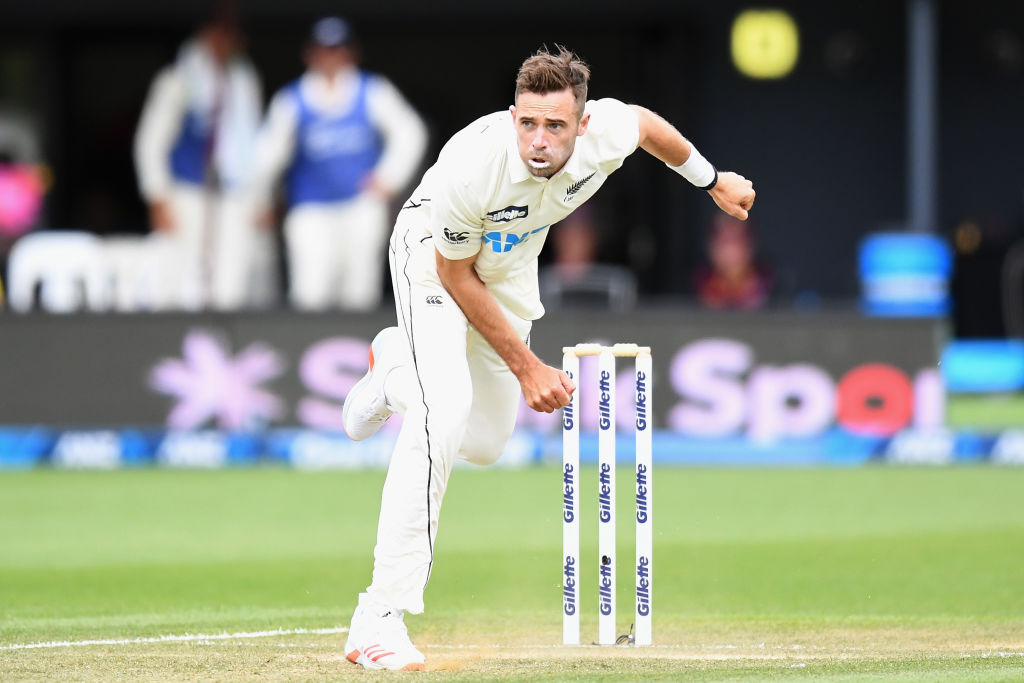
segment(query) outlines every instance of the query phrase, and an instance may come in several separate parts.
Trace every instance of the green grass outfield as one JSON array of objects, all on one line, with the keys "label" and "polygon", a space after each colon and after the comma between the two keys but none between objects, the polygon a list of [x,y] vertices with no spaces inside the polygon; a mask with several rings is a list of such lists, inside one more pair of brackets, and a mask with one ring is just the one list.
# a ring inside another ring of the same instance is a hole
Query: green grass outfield
[{"label": "green grass outfield", "polygon": [[1021,427],[1021,417],[1024,413],[1024,393],[1000,393],[949,395],[946,420],[952,428],[963,428],[990,431]]},{"label": "green grass outfield", "polygon": [[[1024,470],[988,468],[903,469],[878,466],[853,469],[659,469],[655,475],[655,648],[560,647],[560,471],[556,468],[513,470],[460,469],[453,474],[440,529],[433,580],[427,591],[427,614],[407,617],[413,639],[428,656],[428,680],[520,679],[525,680],[1024,680]],[[343,659],[344,632],[357,594],[368,582],[383,471],[308,473],[269,468],[213,471],[22,472],[0,475],[0,680],[326,680],[394,676],[357,669]],[[627,630],[631,614],[632,523],[628,471],[619,470],[619,624]],[[595,496],[584,496],[584,639],[596,639]],[[14,646],[51,641],[127,640],[159,636],[334,628],[335,632],[24,648]],[[584,471],[584,486],[596,486],[594,470]]]}]

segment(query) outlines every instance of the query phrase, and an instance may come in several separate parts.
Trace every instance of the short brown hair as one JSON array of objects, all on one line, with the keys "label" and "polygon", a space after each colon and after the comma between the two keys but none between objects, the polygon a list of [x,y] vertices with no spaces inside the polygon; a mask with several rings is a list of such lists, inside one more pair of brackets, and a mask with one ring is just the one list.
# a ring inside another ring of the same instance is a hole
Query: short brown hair
[{"label": "short brown hair", "polygon": [[576,104],[577,113],[581,116],[586,102],[590,72],[589,67],[575,54],[564,46],[556,45],[557,54],[553,54],[544,46],[523,63],[517,75],[515,94],[517,98],[523,91],[542,95],[571,88]]}]

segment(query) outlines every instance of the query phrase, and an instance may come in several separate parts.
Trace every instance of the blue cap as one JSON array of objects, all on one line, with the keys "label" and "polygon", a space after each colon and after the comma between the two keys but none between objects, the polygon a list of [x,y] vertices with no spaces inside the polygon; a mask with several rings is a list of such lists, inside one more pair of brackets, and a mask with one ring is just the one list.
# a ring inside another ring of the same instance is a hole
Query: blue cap
[{"label": "blue cap", "polygon": [[338,47],[350,44],[353,39],[353,33],[349,24],[339,17],[327,17],[319,20],[314,24],[311,33],[311,43],[325,47]]}]

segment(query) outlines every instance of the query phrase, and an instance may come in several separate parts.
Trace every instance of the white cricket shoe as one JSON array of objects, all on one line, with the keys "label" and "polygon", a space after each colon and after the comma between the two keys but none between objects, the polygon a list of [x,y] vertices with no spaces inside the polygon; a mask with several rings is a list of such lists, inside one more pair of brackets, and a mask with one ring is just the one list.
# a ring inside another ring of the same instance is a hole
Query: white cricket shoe
[{"label": "white cricket shoe", "polygon": [[404,343],[398,327],[388,327],[380,331],[372,341],[369,352],[369,370],[351,389],[344,401],[342,414],[344,431],[353,441],[360,441],[368,438],[377,432],[394,412],[388,404],[384,391],[384,383],[388,374],[403,358],[402,350],[398,345]]},{"label": "white cricket shoe", "polygon": [[352,619],[345,648],[346,657],[349,661],[362,665],[365,669],[414,670],[425,670],[425,657],[410,641],[404,621],[404,612],[400,610],[378,608],[364,592],[360,597]]}]

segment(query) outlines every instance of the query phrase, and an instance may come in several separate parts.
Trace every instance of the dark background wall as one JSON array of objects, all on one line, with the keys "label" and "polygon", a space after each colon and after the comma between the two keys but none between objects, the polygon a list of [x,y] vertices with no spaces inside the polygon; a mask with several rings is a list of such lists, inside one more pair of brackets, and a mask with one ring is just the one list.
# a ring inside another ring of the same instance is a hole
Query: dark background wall
[{"label": "dark background wall", "polygon": [[[905,216],[905,4],[895,0],[782,1],[771,4],[791,11],[801,30],[800,58],[793,75],[780,81],[755,82],[736,73],[729,56],[729,29],[741,3],[594,0],[586,5],[559,1],[537,4],[388,1],[377,3],[250,0],[240,3],[251,56],[264,79],[266,97],[301,71],[299,49],[310,21],[324,13],[341,13],[353,21],[364,45],[365,66],[389,76],[425,116],[431,128],[433,155],[452,133],[482,113],[508,107],[517,64],[540,44],[566,43],[593,65],[592,97],[611,96],[649,106],[673,121],[720,167],[739,170],[755,180],[759,194],[754,218],[763,255],[776,271],[783,296],[809,301],[856,296],[856,244],[865,232],[900,226]],[[143,230],[146,215],[137,195],[131,159],[132,134],[151,78],[169,60],[207,7],[207,2],[149,3],[107,0],[0,2],[0,98],[30,107],[38,118],[56,181],[48,206],[48,225],[87,228],[103,233]],[[993,237],[984,243],[995,249],[1020,236],[1024,176],[1020,114],[1024,100],[1024,2],[980,0],[973,2],[940,2],[939,217],[936,229],[952,235],[966,218],[975,217]],[[653,160],[639,153],[616,174],[595,201],[595,215],[607,232],[604,257],[636,268],[647,296],[681,297],[689,292],[689,271],[702,256],[704,229],[713,205]],[[960,273],[974,265],[978,282],[990,271],[978,250],[965,254]]]}]

